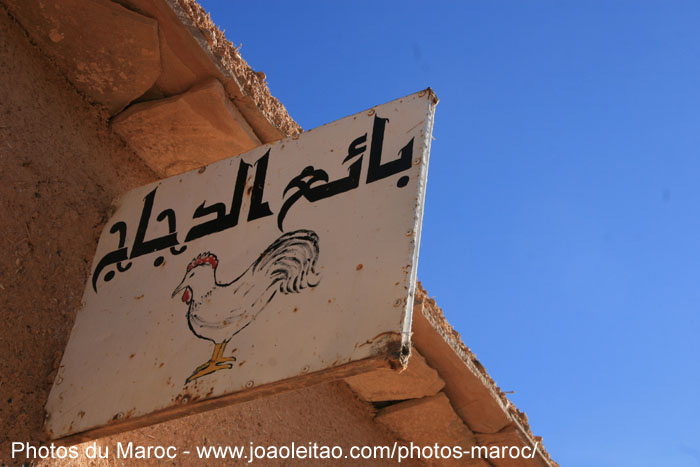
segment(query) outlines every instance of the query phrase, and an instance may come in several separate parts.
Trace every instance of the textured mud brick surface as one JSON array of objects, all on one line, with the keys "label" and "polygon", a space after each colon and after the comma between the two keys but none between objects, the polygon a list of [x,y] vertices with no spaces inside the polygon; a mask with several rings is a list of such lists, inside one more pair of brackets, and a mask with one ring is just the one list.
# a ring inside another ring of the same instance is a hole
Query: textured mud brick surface
[{"label": "textured mud brick surface", "polygon": [[107,217],[111,200],[124,191],[154,180],[152,172],[107,129],[105,114],[85,102],[41,52],[29,42],[22,29],[0,7],[0,178],[0,300],[4,322],[0,330],[0,460],[6,458],[8,440],[38,441],[44,417],[43,407],[56,369],[79,306],[98,235]]},{"label": "textured mud brick surface", "polygon": [[[98,237],[109,215],[111,201],[129,189],[154,181],[156,177],[108,127],[108,111],[91,106],[68,82],[49,58],[30,42],[23,30],[0,8],[0,153],[0,303],[4,320],[0,334],[0,465],[21,465],[25,459],[11,459],[10,443],[14,440],[38,445],[46,441],[42,432],[46,399],[80,303]],[[372,406],[358,400],[344,383],[329,383],[172,421],[97,441],[104,446],[115,446],[118,441],[146,445],[174,445],[184,449],[198,445],[260,444],[315,443],[341,446],[393,444],[396,438],[375,422]],[[114,459],[97,462],[83,458],[72,461],[40,461],[34,465],[216,465],[190,458],[180,458],[170,462]],[[381,461],[365,461],[362,465],[383,465]],[[264,465],[291,465],[288,460]],[[307,465],[326,465],[321,460]],[[346,461],[337,464],[361,465]]]}]

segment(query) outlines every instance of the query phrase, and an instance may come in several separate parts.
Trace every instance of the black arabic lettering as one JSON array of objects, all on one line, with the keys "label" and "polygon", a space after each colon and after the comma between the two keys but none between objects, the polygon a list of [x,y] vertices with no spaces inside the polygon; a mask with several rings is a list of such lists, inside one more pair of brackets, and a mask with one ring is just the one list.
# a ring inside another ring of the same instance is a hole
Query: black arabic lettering
[{"label": "black arabic lettering", "polygon": [[[313,202],[355,189],[359,186],[362,163],[362,157],[348,167],[348,175],[340,179],[321,185],[311,188],[306,197],[309,201]],[[345,163],[361,154],[366,150],[366,146],[358,147],[361,144],[365,144],[368,135],[366,134],[352,141],[348,148],[348,155],[344,158],[343,163]]]},{"label": "black arabic lettering", "polygon": [[[371,183],[401,172],[410,168],[412,163],[414,137],[399,152],[399,158],[382,164],[381,160],[385,127],[389,120],[375,115],[373,129],[369,160],[369,164],[366,183]],[[408,183],[408,177],[402,177],[397,184],[400,188],[404,186]]]},{"label": "black arabic lettering", "polygon": [[256,169],[253,184],[251,188],[251,202],[247,220],[251,221],[272,215],[269,204],[263,201],[265,181],[270,151],[269,148],[266,153],[252,165],[240,160],[230,211],[226,215],[226,205],[221,201],[208,206],[205,201],[194,210],[193,219],[199,218],[214,214],[214,218],[201,224],[196,225],[189,230],[185,239],[185,243],[193,240],[234,227],[238,224],[249,168],[254,165]]},{"label": "black arabic lettering", "polygon": [[256,166],[256,171],[252,189],[251,202],[247,222],[272,215],[272,213],[267,202],[262,202],[263,196],[267,169],[270,152],[270,148],[255,164]]},{"label": "black arabic lettering", "polygon": [[[348,175],[335,181],[329,181],[328,173],[320,169],[316,169],[312,166],[306,166],[299,175],[292,179],[285,189],[282,196],[286,196],[287,192],[294,188],[298,189],[284,203],[278,215],[278,228],[283,232],[283,222],[289,209],[299,200],[303,197],[309,201],[313,202],[355,189],[359,186],[362,164],[362,156],[348,167]],[[353,141],[348,148],[348,153],[342,162],[345,163],[363,154],[366,148],[367,133]],[[320,185],[312,186],[318,182],[328,182]]]},{"label": "black arabic lettering", "polygon": [[[214,215],[211,219],[189,228],[184,243],[237,226],[239,221],[249,168],[255,166],[256,170],[253,185],[250,189],[251,199],[247,222],[273,215],[268,202],[263,201],[266,176],[270,154],[269,150],[252,165],[240,160],[230,208],[227,213],[225,202],[218,202],[208,205],[205,199],[195,210],[191,218],[198,219]],[[342,164],[355,160],[348,167],[348,175],[330,182],[327,171],[308,166],[289,182],[283,193],[283,197],[287,197],[278,213],[277,226],[282,232],[284,219],[293,205],[303,198],[311,203],[356,189],[360,182],[364,154],[367,149],[367,132],[351,142]],[[122,265],[124,261],[169,248],[172,255],[182,254],[188,246],[178,247],[175,210],[166,208],[155,218],[159,222],[167,220],[169,234],[149,240],[145,240],[152,213],[157,187],[144,197],[144,203],[130,256],[125,245],[127,224],[120,221],[111,226],[110,233],[119,233],[119,247],[105,255],[98,263],[92,278],[93,290],[97,291],[97,282],[103,270],[114,263],[118,272],[124,272],[130,268],[132,262]],[[384,136],[388,119],[375,116],[373,124],[366,183],[373,183],[409,169],[412,164],[414,137],[398,152],[398,158],[382,163]],[[402,176],[397,182],[398,187],[407,186],[409,176]],[[104,277],[105,282],[115,277],[115,271],[108,271]],[[160,255],[154,262],[154,266],[162,265],[164,258]]]},{"label": "black arabic lettering", "polygon": [[[125,222],[119,221],[110,227],[110,233],[113,234],[119,232],[119,240],[118,249],[106,254],[98,263],[92,276],[92,285],[95,292],[97,292],[97,282],[102,271],[108,266],[116,263],[119,272],[123,272],[130,268],[132,262],[129,262],[126,266],[122,266],[120,262],[128,260],[128,250],[125,246],[127,226]],[[105,281],[110,281],[115,275],[114,271],[109,271],[105,276]]]},{"label": "black arabic lettering", "polygon": [[150,220],[156,192],[158,187],[155,187],[144,199],[144,205],[131,252],[130,259],[134,258],[178,245],[177,236],[175,229],[175,212],[171,209],[167,209],[158,215],[157,221],[161,222],[166,218],[168,218],[169,233],[167,235],[149,240],[145,240],[146,234]]},{"label": "black arabic lettering", "polygon": [[[157,221],[161,221],[167,217],[168,223],[168,228],[170,233],[176,233],[176,221],[175,214],[174,210],[170,209],[166,209],[161,212],[157,218]],[[172,255],[178,255],[182,253],[187,249],[187,245],[184,245],[179,249],[172,245],[169,250]],[[158,256],[154,262],[154,266],[160,266],[164,260],[164,256]]]},{"label": "black arabic lettering", "polygon": [[[286,197],[288,190],[297,189],[285,201],[278,215],[278,228],[283,232],[283,222],[289,210],[301,198],[313,202],[352,190],[358,187],[359,183],[363,158],[361,157],[348,167],[348,176],[334,181],[328,181],[328,174],[323,170],[309,166],[303,169],[301,173],[290,181],[282,195]],[[368,171],[366,180],[367,184],[377,181],[410,169],[412,164],[414,137],[398,152],[398,158],[382,164],[383,143],[386,125],[390,120],[375,116],[373,126],[370,150]],[[367,134],[355,139],[348,147],[348,154],[343,161],[344,163],[364,153],[366,149]],[[409,177],[404,175],[397,182],[397,186],[402,187],[407,185]],[[326,182],[321,185],[317,182]]]},{"label": "black arabic lettering", "polygon": [[206,200],[194,210],[193,219],[204,217],[210,214],[216,214],[215,218],[201,224],[196,225],[189,230],[185,239],[186,242],[234,227],[238,224],[239,216],[242,204],[248,170],[250,165],[241,160],[239,166],[233,194],[231,208],[227,215],[225,203],[219,202],[206,207]]},{"label": "black arabic lettering", "polygon": [[283,232],[283,222],[286,215],[289,210],[297,201],[303,197],[309,199],[311,195],[311,185],[320,181],[328,181],[328,175],[325,171],[316,169],[312,166],[308,166],[303,169],[301,173],[290,181],[284,191],[283,196],[286,196],[287,192],[293,188],[297,189],[284,203],[279,212],[277,222],[279,230]]},{"label": "black arabic lettering", "polygon": [[[97,283],[101,273],[107,266],[116,263],[117,272],[124,272],[130,268],[132,262],[122,266],[122,262],[131,259],[153,252],[169,248],[171,253],[176,255],[185,251],[188,246],[185,245],[178,249],[175,212],[171,209],[166,209],[157,216],[156,220],[160,222],[167,219],[168,231],[167,235],[146,241],[145,239],[152,212],[155,197],[158,186],[144,197],[144,202],[138,227],[130,256],[128,253],[128,249],[125,245],[127,229],[126,223],[122,221],[115,223],[110,229],[110,233],[119,233],[119,243],[117,249],[105,255],[98,263],[92,276],[93,289],[97,292]],[[104,277],[104,281],[110,281],[115,275],[115,271],[108,271]],[[162,263],[163,258],[159,257],[156,261],[156,266]]]}]

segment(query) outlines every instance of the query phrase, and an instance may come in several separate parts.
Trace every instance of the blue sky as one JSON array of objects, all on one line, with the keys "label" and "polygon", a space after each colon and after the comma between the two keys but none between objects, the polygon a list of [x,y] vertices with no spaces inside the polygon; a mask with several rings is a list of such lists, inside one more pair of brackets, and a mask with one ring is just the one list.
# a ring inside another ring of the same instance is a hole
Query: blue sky
[{"label": "blue sky", "polygon": [[529,416],[533,430],[561,466],[582,466],[700,466],[700,133],[700,3],[691,1],[490,1],[482,0],[429,2],[228,2],[208,0],[203,5],[254,69],[265,71],[271,91],[306,130],[431,86],[441,100],[437,108],[418,277],[498,383]]}]

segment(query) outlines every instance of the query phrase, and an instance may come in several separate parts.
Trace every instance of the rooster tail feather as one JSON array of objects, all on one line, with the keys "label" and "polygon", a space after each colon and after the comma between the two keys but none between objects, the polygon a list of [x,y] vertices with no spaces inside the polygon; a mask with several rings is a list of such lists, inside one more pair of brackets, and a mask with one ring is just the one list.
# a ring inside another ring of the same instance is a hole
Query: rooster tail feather
[{"label": "rooster tail feather", "polygon": [[315,287],[321,280],[314,268],[319,255],[319,237],[315,232],[308,230],[298,230],[289,232],[281,236],[267,248],[253,264],[252,269],[253,274],[263,274],[270,279],[272,287],[278,285],[279,291],[285,294],[296,293],[307,287]]}]

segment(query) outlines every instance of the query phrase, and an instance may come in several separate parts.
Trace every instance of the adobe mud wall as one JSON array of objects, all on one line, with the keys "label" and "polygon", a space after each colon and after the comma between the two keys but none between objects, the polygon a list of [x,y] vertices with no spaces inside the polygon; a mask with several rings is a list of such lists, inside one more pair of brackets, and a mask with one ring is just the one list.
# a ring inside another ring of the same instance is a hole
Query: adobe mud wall
[{"label": "adobe mud wall", "polygon": [[[107,112],[88,104],[30,40],[20,26],[0,7],[0,214],[0,303],[3,320],[0,335],[0,465],[21,465],[25,459],[11,459],[11,441],[26,442],[36,446],[47,441],[43,433],[44,405],[82,297],[98,237],[109,214],[111,200],[130,189],[156,180],[155,174],[110,130]],[[360,401],[343,382],[321,385],[197,415],[99,440],[98,445],[114,447],[118,441],[147,445],[224,445],[316,443],[349,447],[353,445],[393,445],[396,438],[375,422],[372,406]],[[40,461],[34,465],[157,465],[163,461],[112,459],[96,462],[82,458],[72,461]],[[174,465],[198,465],[189,458]],[[383,465],[381,461],[367,461],[362,465]],[[309,461],[306,465],[324,465],[323,461]],[[199,465],[217,465],[202,461]]]},{"label": "adobe mud wall", "polygon": [[4,459],[9,440],[38,441],[44,417],[43,408],[61,352],[65,346],[80,302],[99,233],[107,217],[111,200],[128,189],[153,181],[156,177],[107,127],[104,115],[84,101],[70,85],[30,42],[18,25],[0,8],[0,145],[0,233],[0,299],[4,324],[0,328],[0,422],[0,459]]}]

